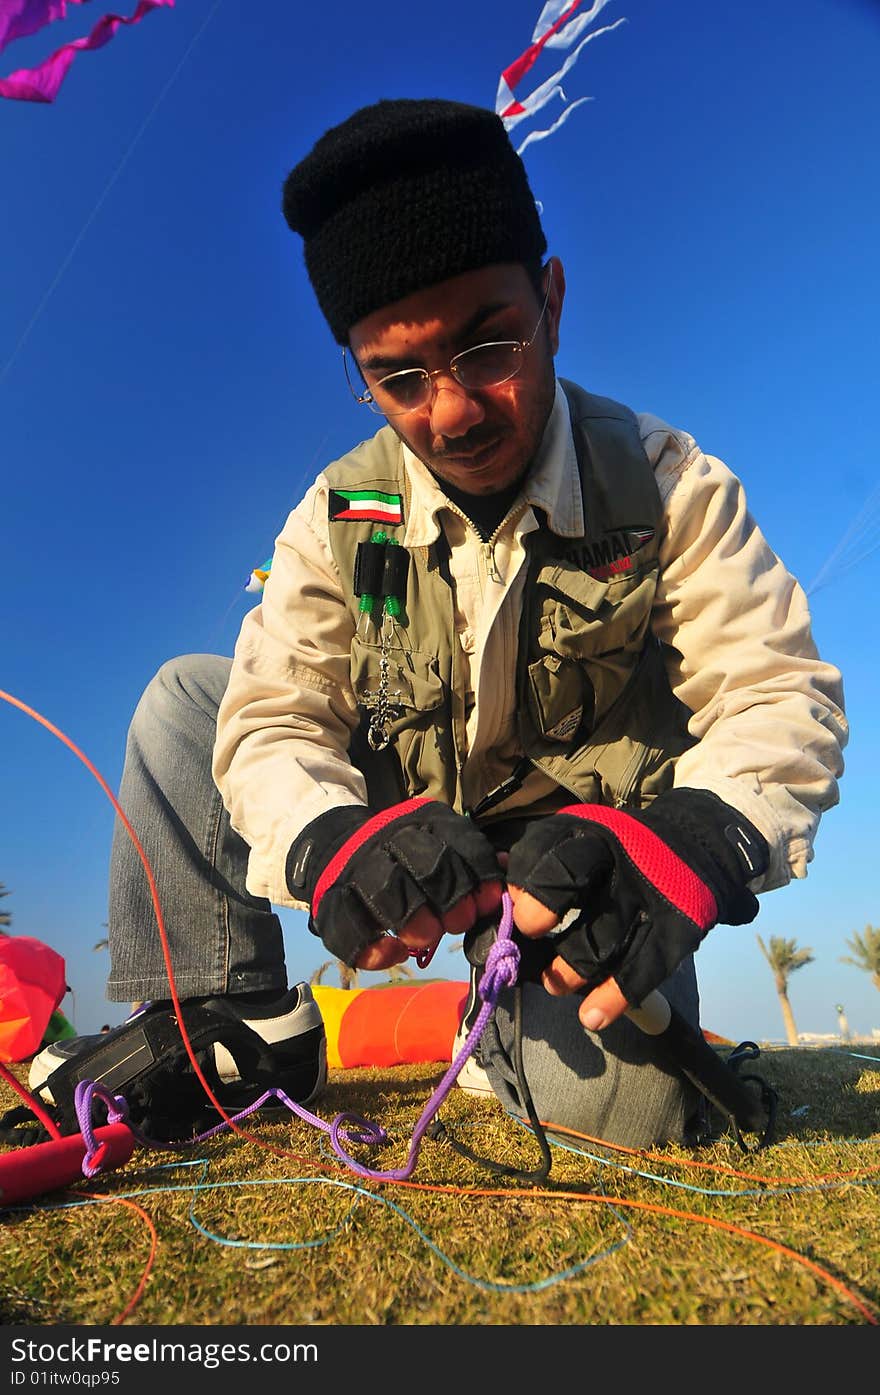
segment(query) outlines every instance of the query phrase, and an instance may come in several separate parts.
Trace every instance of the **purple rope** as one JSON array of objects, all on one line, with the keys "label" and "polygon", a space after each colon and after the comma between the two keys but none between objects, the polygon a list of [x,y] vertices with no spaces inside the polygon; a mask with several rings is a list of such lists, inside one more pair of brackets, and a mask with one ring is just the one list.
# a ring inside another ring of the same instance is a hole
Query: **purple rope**
[{"label": "purple rope", "polygon": [[358,1136],[341,1127],[347,1123],[369,1132],[384,1133],[369,1121],[354,1113],[343,1113],[337,1116],[330,1128],[332,1146],[338,1157],[356,1173],[368,1179],[402,1181],[410,1177],[415,1167],[423,1136],[452,1087],[463,1065],[473,1052],[493,1011],[502,990],[515,984],[519,966],[519,948],[511,938],[513,908],[509,893],[505,892],[502,901],[503,911],[495,943],[490,950],[478,988],[483,1004],[471,1030],[441,1081],[429,1099],[413,1133],[409,1156],[405,1166],[398,1169],[374,1170],[361,1165],[346,1152],[340,1141],[344,1136],[347,1141]]},{"label": "purple rope", "polygon": [[[275,1098],[305,1121],[330,1134],[333,1126],[292,1100],[279,1088],[270,1088],[243,1110],[189,1140],[164,1142],[150,1138],[139,1131],[128,1116],[128,1106],[123,1096],[115,1096],[94,1081],[84,1081],[77,1085],[74,1098],[77,1117],[86,1147],[82,1168],[85,1177],[95,1177],[102,1171],[102,1155],[105,1145],[97,1139],[92,1124],[93,1101],[96,1097],[103,1100],[108,1107],[108,1123],[125,1122],[138,1143],[145,1147],[173,1151],[179,1151],[204,1142],[260,1109],[268,1100]],[[381,1126],[364,1121],[364,1132],[345,1131],[346,1141],[374,1145],[387,1143],[390,1137]]]},{"label": "purple rope", "polygon": [[[277,1099],[306,1122],[323,1131],[332,1135],[333,1126],[289,1098],[283,1090],[274,1087],[269,1089],[250,1105],[231,1118],[231,1122],[235,1123],[258,1110],[271,1098]],[[390,1141],[384,1128],[363,1119],[364,1132],[360,1133],[345,1131],[347,1141],[376,1145]],[[218,1134],[229,1126],[225,1120],[193,1139],[192,1144],[200,1143]]]},{"label": "purple rope", "polygon": [[81,1133],[85,1144],[85,1152],[82,1164],[83,1175],[89,1179],[103,1172],[103,1158],[107,1145],[97,1139],[92,1126],[92,1104],[95,1096],[103,1100],[108,1108],[108,1123],[127,1122],[128,1108],[123,1096],[114,1096],[104,1087],[92,1081],[82,1081],[75,1087],[74,1102]]},{"label": "purple rope", "polygon": [[429,1099],[413,1133],[408,1160],[403,1169],[374,1170],[361,1165],[347,1153],[343,1145],[354,1143],[377,1146],[391,1141],[383,1127],[353,1112],[341,1113],[329,1124],[288,1097],[281,1089],[271,1088],[239,1113],[185,1142],[165,1143],[142,1135],[128,1118],[128,1106],[123,1096],[115,1096],[94,1081],[84,1081],[76,1086],[75,1107],[86,1149],[81,1171],[88,1178],[101,1173],[105,1145],[97,1141],[92,1124],[92,1106],[96,1096],[108,1106],[108,1123],[126,1122],[138,1143],[146,1147],[177,1151],[202,1143],[258,1110],[271,1098],[277,1099],[306,1122],[329,1134],[335,1154],[358,1175],[375,1180],[407,1180],[414,1170],[423,1135],[438,1112],[466,1061],[472,1054],[482,1035],[502,990],[515,984],[519,967],[519,949],[512,939],[513,909],[509,893],[505,892],[502,899],[502,915],[495,943],[490,949],[478,989],[483,1002],[477,1017],[461,1048]]}]

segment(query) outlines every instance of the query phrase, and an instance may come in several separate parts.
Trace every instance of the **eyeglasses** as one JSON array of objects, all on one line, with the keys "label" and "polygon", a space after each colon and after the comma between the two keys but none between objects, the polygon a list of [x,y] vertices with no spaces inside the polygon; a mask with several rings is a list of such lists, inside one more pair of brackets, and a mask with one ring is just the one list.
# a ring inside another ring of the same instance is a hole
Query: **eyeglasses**
[{"label": "eyeglasses", "polygon": [[533,344],[547,309],[552,281],[551,273],[540,315],[529,340],[508,340],[479,344],[454,356],[446,369],[427,370],[422,368],[405,369],[383,377],[371,386],[364,385],[364,391],[359,393],[350,376],[347,349],[343,346],[343,361],[347,382],[356,402],[368,406],[372,412],[386,417],[405,414],[425,407],[433,399],[433,378],[448,372],[466,391],[476,391],[500,385],[515,377],[521,370],[525,353]]}]

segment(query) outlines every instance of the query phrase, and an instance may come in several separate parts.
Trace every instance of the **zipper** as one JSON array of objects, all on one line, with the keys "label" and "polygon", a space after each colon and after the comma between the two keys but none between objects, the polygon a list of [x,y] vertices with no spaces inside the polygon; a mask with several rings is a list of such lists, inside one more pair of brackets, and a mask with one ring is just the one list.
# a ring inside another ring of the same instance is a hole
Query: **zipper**
[{"label": "zipper", "polygon": [[630,770],[624,774],[624,780],[618,790],[613,803],[614,808],[624,808],[628,803],[630,797],[652,754],[652,749],[644,745],[641,750],[631,763]]},{"label": "zipper", "polygon": [[494,543],[491,541],[479,544],[484,559],[489,579],[496,583],[502,583],[502,578],[497,568],[494,553]]}]

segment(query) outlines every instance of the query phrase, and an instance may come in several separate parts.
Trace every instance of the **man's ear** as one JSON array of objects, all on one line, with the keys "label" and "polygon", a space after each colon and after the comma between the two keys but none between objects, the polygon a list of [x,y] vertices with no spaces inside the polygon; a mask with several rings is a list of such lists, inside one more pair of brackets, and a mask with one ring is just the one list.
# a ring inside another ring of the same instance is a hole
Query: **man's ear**
[{"label": "man's ear", "polygon": [[549,273],[552,277],[547,308],[548,333],[551,350],[554,356],[558,352],[560,323],[566,287],[564,267],[560,259],[555,256],[549,259],[548,263]]}]

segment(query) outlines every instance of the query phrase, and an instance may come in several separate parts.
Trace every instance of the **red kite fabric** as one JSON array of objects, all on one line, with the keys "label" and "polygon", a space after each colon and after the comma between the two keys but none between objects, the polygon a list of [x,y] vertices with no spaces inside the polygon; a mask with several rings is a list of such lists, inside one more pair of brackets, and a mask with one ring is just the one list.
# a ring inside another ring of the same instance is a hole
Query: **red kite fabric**
[{"label": "red kite fabric", "polygon": [[[174,6],[176,0],[139,0],[136,10],[130,17],[109,13],[98,21],[87,36],[65,43],[35,68],[17,70],[0,81],[0,96],[12,99],[46,103],[54,101],[76,55],[79,51],[100,49],[112,39],[120,26],[136,24],[148,13],[157,8]],[[34,34],[47,25],[66,16],[67,0],[0,0],[0,52],[15,39]],[[72,5],[85,3],[87,0],[68,0]]]},{"label": "red kite fabric", "polygon": [[66,968],[64,958],[44,943],[31,936],[0,936],[0,1061],[6,1063],[26,1060],[40,1048],[50,1018],[66,992]]}]

